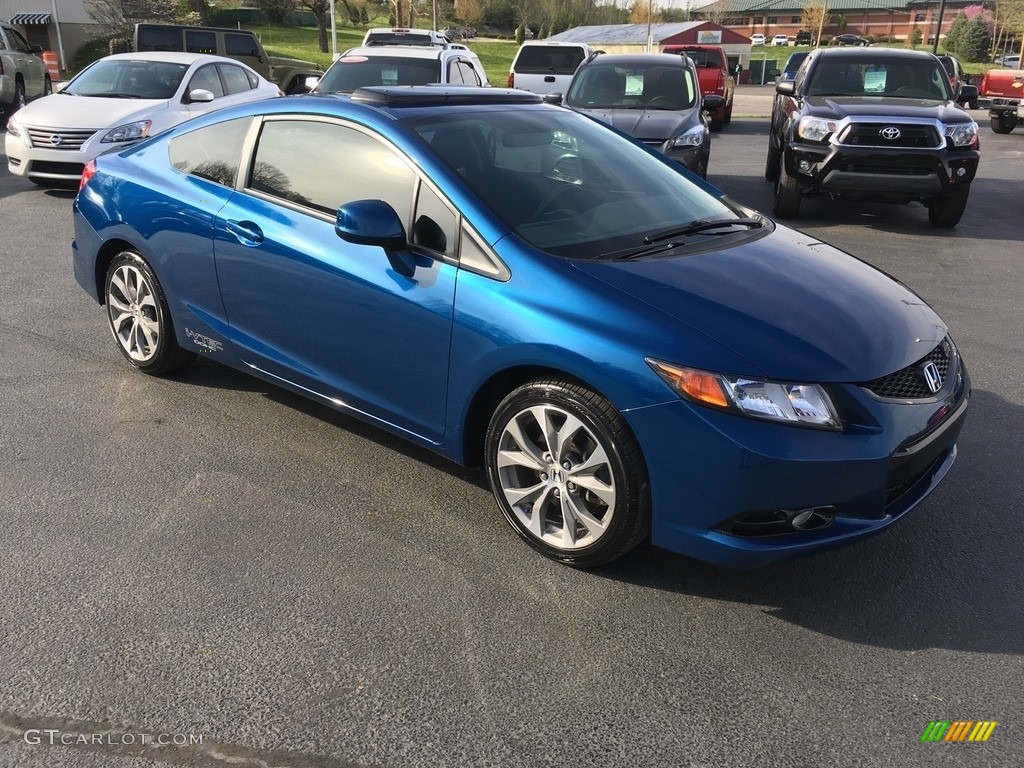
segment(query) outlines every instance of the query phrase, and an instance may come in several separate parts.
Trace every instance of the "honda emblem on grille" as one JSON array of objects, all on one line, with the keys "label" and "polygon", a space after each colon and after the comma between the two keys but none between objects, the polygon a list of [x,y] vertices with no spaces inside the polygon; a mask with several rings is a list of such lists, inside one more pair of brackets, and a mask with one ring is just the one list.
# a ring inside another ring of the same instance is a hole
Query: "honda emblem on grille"
[{"label": "honda emblem on grille", "polygon": [[52,146],[58,146],[62,143],[63,139],[60,134],[54,134],[50,136],[49,140]]},{"label": "honda emblem on grille", "polygon": [[897,140],[901,135],[901,131],[897,128],[893,126],[889,126],[880,130],[880,135],[885,139],[891,141]]},{"label": "honda emblem on grille", "polygon": [[942,376],[937,366],[933,362],[929,362],[921,368],[925,382],[932,393],[938,392],[942,385]]}]

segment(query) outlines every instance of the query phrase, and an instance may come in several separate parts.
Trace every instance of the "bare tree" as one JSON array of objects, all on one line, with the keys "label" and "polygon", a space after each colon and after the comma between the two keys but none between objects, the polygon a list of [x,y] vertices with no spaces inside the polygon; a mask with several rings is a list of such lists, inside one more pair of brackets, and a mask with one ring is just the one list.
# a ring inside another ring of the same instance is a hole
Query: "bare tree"
[{"label": "bare tree", "polygon": [[329,51],[327,30],[330,25],[330,4],[329,0],[298,0],[298,5],[308,10],[314,15],[317,24],[319,48],[321,52],[325,53]]},{"label": "bare tree", "polygon": [[176,4],[160,0],[86,0],[84,7],[87,14],[107,32],[114,36],[131,37],[133,33],[135,24],[147,22],[177,22],[183,20],[180,8]]},{"label": "bare tree", "polygon": [[733,18],[738,14],[732,9],[731,3],[726,0],[717,0],[717,1],[696,9],[693,11],[693,15],[700,18],[722,26],[729,20]]},{"label": "bare tree", "polygon": [[817,44],[818,40],[819,32],[830,23],[831,16],[828,9],[826,0],[813,0],[804,7],[801,17],[802,28],[811,31]]}]

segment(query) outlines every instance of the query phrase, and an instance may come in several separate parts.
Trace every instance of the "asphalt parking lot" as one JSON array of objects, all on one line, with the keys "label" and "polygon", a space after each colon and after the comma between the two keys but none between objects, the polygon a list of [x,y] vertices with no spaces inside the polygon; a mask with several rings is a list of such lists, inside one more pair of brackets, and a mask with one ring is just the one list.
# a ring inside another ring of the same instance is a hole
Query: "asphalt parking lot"
[{"label": "asphalt parking lot", "polygon": [[[648,547],[597,573],[577,572],[536,556],[502,521],[480,472],[458,468],[369,426],[205,360],[170,378],[154,379],[130,370],[113,345],[101,311],[72,280],[70,194],[42,191],[0,169],[0,584],[0,766],[115,768],[171,765],[377,767],[689,766],[1024,766],[1024,562],[1024,482],[1019,462],[1024,452],[1024,215],[1024,129],[999,137],[982,124],[982,163],[963,222],[954,230],[931,229],[924,208],[808,201],[795,225],[876,265],[916,289],[948,323],[972,374],[974,393],[957,464],[931,498],[886,534],[845,549],[753,571],[728,571]],[[736,118],[713,142],[708,181],[749,205],[770,211],[772,190],[763,178],[767,119]],[[934,721],[998,721],[986,743],[921,743],[926,725]],[[764,108],[744,100],[735,114],[755,114]]]}]

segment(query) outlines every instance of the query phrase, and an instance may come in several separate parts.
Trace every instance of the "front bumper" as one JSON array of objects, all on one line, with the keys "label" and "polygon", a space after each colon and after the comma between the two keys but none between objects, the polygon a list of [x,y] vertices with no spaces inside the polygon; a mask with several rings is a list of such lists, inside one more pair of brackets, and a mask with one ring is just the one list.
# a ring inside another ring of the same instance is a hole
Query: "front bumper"
[{"label": "front bumper", "polygon": [[86,130],[71,131],[20,125],[20,136],[5,135],[5,147],[9,170],[13,174],[43,181],[78,183],[85,163],[104,153],[125,149],[138,142],[103,143],[101,139],[106,130],[101,129],[94,132]]},{"label": "front bumper", "polygon": [[[940,398],[917,402],[881,401],[856,384],[831,388],[845,413],[852,417],[841,433],[771,423],[712,410],[678,401],[624,413],[643,449],[651,477],[653,544],[708,562],[734,567],[758,567],[788,557],[836,547],[883,530],[906,514],[931,493],[949,470],[956,458],[956,442],[967,412],[971,384],[962,364]],[[788,514],[813,509],[829,509],[831,522],[817,529],[767,533],[735,523],[778,511]]]}]

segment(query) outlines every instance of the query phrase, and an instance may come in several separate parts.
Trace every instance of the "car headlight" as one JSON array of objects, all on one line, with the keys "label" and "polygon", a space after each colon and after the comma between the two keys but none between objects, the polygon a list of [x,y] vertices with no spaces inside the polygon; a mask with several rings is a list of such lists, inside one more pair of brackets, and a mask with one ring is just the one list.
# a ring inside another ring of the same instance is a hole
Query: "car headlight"
[{"label": "car headlight", "polygon": [[143,120],[130,123],[119,126],[107,132],[101,140],[102,143],[137,141],[148,136],[152,121],[148,120]]},{"label": "car headlight", "polygon": [[973,121],[965,123],[958,123],[946,126],[945,134],[951,141],[953,145],[958,147],[971,146],[978,140],[978,125]]},{"label": "car headlight", "polygon": [[837,412],[827,392],[820,385],[767,381],[703,371],[647,358],[648,364],[672,389],[687,399],[703,405],[752,417],[799,425],[841,430],[842,426]]},{"label": "car headlight", "polygon": [[15,116],[10,116],[7,121],[7,130],[8,134],[17,137],[21,136],[19,127]]},{"label": "car headlight", "polygon": [[670,146],[675,148],[700,146],[703,142],[705,134],[705,130],[704,126],[697,126],[674,138],[670,141]]},{"label": "car headlight", "polygon": [[823,141],[829,136],[837,130],[837,122],[820,118],[806,117],[800,121],[798,128],[798,135],[805,140],[818,142]]}]

